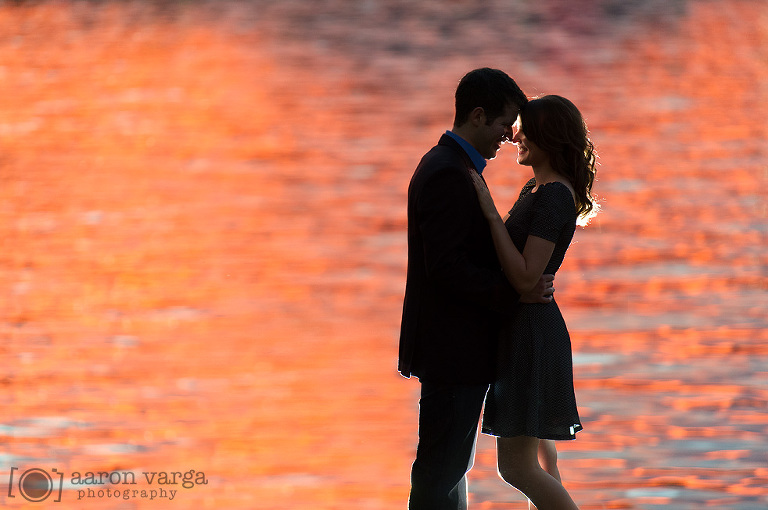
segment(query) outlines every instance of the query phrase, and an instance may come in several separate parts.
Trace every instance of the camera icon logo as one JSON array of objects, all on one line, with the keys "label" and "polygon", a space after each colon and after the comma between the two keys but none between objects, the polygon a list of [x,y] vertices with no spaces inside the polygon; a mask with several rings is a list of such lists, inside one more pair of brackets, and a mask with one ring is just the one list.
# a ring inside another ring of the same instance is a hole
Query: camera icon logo
[{"label": "camera icon logo", "polygon": [[[52,468],[51,472],[58,477],[58,488],[53,478],[49,472],[40,468],[35,467],[25,470],[18,478],[17,486],[19,492],[27,501],[34,502],[41,502],[47,500],[56,489],[57,491],[57,497],[52,501],[60,503],[62,491],[64,473]],[[8,498],[15,498],[14,491],[14,473],[20,469],[17,467],[11,467],[11,470],[8,489]]]}]

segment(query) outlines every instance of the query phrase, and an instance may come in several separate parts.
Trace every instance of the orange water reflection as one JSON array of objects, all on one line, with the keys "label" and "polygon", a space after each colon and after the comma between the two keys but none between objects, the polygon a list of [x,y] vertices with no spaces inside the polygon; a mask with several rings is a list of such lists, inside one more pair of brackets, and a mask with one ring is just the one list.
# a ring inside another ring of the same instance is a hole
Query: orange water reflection
[{"label": "orange water reflection", "polygon": [[[415,445],[417,383],[395,375],[397,335],[405,269],[405,189],[415,162],[450,123],[454,83],[468,68],[489,64],[509,70],[530,94],[556,92],[572,98],[585,113],[602,158],[597,190],[605,209],[591,227],[578,232],[558,280],[558,297],[574,340],[578,397],[585,428],[576,441],[560,444],[564,480],[582,508],[754,509],[768,505],[768,356],[766,214],[768,114],[766,8],[754,1],[585,3],[577,11],[550,0],[531,5],[488,1],[483,8],[427,0],[410,7],[391,1],[313,3],[298,1],[207,4],[195,2],[48,2],[0,5],[0,281],[6,297],[0,304],[0,389],[0,502],[9,507],[41,507],[5,490],[12,467],[55,469],[67,475],[60,508],[404,508]],[[209,483],[179,490],[176,498],[78,498],[72,472],[175,472],[203,471]],[[526,508],[524,500],[495,477],[493,441],[482,437],[472,477],[472,502],[479,508]],[[486,173],[498,202],[510,204],[525,177],[503,152]]]}]

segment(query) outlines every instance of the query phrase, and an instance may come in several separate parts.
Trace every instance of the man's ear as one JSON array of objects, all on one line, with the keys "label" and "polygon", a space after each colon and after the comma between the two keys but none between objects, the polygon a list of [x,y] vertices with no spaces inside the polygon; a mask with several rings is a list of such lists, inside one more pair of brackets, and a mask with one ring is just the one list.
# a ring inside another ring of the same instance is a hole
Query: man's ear
[{"label": "man's ear", "polygon": [[478,127],[485,124],[486,120],[486,115],[484,109],[481,107],[475,107],[470,113],[468,118],[469,122],[471,122],[474,127]]}]

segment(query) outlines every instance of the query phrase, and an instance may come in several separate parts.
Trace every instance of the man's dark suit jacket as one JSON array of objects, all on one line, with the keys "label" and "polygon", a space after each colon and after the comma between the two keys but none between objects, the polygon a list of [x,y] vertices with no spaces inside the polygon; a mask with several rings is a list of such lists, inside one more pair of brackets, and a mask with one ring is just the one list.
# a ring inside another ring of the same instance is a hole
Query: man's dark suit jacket
[{"label": "man's dark suit jacket", "polygon": [[519,298],[502,273],[494,247],[488,224],[482,212],[468,169],[474,167],[468,155],[452,137],[443,134],[438,144],[423,157],[411,180],[408,191],[408,268],[400,337],[398,370],[406,377],[417,376],[421,381],[470,384],[493,382],[498,329],[502,314],[511,312]]}]

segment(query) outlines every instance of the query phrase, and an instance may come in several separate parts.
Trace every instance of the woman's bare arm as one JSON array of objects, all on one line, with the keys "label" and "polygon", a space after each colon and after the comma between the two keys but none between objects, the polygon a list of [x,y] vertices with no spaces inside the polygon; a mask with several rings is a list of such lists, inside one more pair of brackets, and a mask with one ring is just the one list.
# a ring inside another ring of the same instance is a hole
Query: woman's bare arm
[{"label": "woman's bare arm", "polygon": [[498,257],[507,278],[519,294],[524,294],[531,290],[538,283],[555,248],[555,243],[535,236],[528,236],[522,255],[516,248],[509,235],[502,219],[497,210],[486,184],[474,170],[472,175],[483,212],[488,221]]}]

